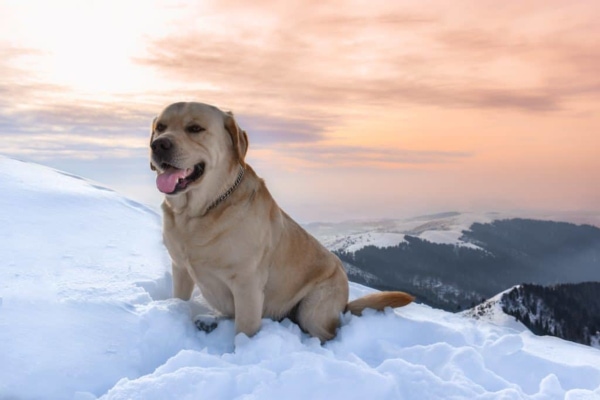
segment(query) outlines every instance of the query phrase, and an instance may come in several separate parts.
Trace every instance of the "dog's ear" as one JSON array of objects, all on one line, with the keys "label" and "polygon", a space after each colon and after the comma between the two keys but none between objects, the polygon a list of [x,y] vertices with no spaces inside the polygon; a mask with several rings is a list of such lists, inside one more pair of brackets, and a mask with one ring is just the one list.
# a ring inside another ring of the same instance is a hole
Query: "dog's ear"
[{"label": "dog's ear", "polygon": [[231,112],[225,112],[225,127],[232,139],[234,155],[238,160],[243,167],[245,167],[245,163],[244,159],[247,152],[248,146],[248,140],[246,132],[240,128]]},{"label": "dog's ear", "polygon": [[[154,135],[157,118],[158,117],[155,117],[152,122],[151,129],[150,144],[151,146],[154,139]],[[156,171],[156,169],[152,163],[151,161],[150,164],[150,168],[152,171]]]}]

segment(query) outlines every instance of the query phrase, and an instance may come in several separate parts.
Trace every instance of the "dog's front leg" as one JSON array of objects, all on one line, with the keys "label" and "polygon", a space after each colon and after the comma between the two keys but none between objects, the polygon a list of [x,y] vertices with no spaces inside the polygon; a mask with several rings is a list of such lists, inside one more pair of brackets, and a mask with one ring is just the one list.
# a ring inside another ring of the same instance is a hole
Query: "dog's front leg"
[{"label": "dog's front leg", "polygon": [[261,322],[263,310],[264,295],[262,290],[259,288],[253,288],[248,285],[240,286],[233,288],[235,315],[235,321],[236,333],[244,333],[250,337],[257,333],[261,326]]},{"label": "dog's front leg", "polygon": [[178,298],[186,301],[189,300],[192,294],[194,286],[194,282],[190,275],[185,267],[177,266],[173,261],[172,265],[173,287],[173,294],[175,298]]}]

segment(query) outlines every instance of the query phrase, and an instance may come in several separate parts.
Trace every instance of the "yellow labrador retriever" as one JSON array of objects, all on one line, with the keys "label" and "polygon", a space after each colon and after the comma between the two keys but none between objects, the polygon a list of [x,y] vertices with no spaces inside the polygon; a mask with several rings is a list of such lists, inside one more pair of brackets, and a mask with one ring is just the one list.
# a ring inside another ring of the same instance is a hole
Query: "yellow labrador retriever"
[{"label": "yellow labrador retriever", "polygon": [[347,311],[359,316],[366,307],[381,310],[386,307],[401,307],[411,302],[414,297],[402,292],[385,292],[369,295],[348,303],[348,280],[340,260],[324,247],[277,206],[263,181],[245,161],[248,144],[246,132],[239,128],[232,114],[203,103],[175,103],[163,110],[153,123],[151,141],[151,168],[157,171],[156,187],[166,195],[162,206],[164,214],[164,241],[172,259],[174,296],[186,300],[190,299],[195,283],[210,306],[227,317],[234,318],[236,331],[252,336],[259,330],[263,316],[277,320],[289,317],[298,323],[303,330],[323,341],[333,338],[340,323],[340,314]]}]

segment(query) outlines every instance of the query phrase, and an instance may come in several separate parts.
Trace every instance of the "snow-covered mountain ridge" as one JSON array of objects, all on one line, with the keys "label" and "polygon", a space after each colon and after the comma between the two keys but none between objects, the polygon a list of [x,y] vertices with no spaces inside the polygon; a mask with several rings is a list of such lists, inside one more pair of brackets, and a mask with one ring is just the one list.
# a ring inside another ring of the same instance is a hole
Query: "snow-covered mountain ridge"
[{"label": "snow-covered mountain ridge", "polygon": [[339,222],[314,222],[302,225],[328,248],[333,251],[355,252],[367,246],[373,246],[381,248],[397,245],[406,241],[405,236],[412,236],[432,243],[456,245],[476,249],[481,249],[477,244],[466,241],[462,238],[463,232],[468,231],[473,223],[485,224],[498,220],[521,218],[529,218],[542,221],[565,221],[576,224],[589,224],[600,228],[600,216],[589,214],[582,215],[567,213],[561,214],[514,212],[447,212],[400,219],[354,220]]},{"label": "snow-covered mountain ridge", "polygon": [[[230,399],[458,399],[579,399],[600,397],[600,351],[554,338],[539,338],[526,331],[474,320],[418,304],[385,313],[366,312],[362,318],[346,316],[336,338],[324,345],[304,334],[293,323],[264,320],[262,329],[255,337],[235,336],[232,321],[226,321],[208,335],[195,329],[192,319],[198,304],[170,299],[169,260],[161,241],[160,219],[144,207],[92,183],[39,166],[0,158],[0,185],[4,190],[0,200],[0,300],[0,399],[190,399],[207,398]],[[372,289],[351,284],[351,297],[358,297]]]},{"label": "snow-covered mountain ridge", "polygon": [[390,219],[371,221],[350,221],[338,223],[313,223],[305,225],[306,229],[317,238],[329,249],[333,251],[355,252],[367,246],[384,247],[395,246],[406,241],[405,236],[413,236],[433,243],[448,244],[476,249],[481,249],[472,243],[461,240],[464,231],[468,229],[474,223],[486,223],[504,217],[497,213],[467,213],[449,212],[412,218],[400,219]]}]

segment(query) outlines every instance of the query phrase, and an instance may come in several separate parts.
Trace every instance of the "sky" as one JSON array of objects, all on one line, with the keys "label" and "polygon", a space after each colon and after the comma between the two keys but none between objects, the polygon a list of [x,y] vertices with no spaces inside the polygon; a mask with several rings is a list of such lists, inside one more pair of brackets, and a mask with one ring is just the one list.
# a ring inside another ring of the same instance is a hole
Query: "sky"
[{"label": "sky", "polygon": [[153,117],[171,102],[200,101],[233,111],[250,140],[247,160],[265,181],[278,204],[300,222],[392,217],[397,218],[447,211],[551,213],[598,217],[600,213],[600,30],[598,1],[375,1],[135,1],[0,1],[0,155],[51,166],[97,181],[156,209],[162,201],[149,166],[149,128]]}]

